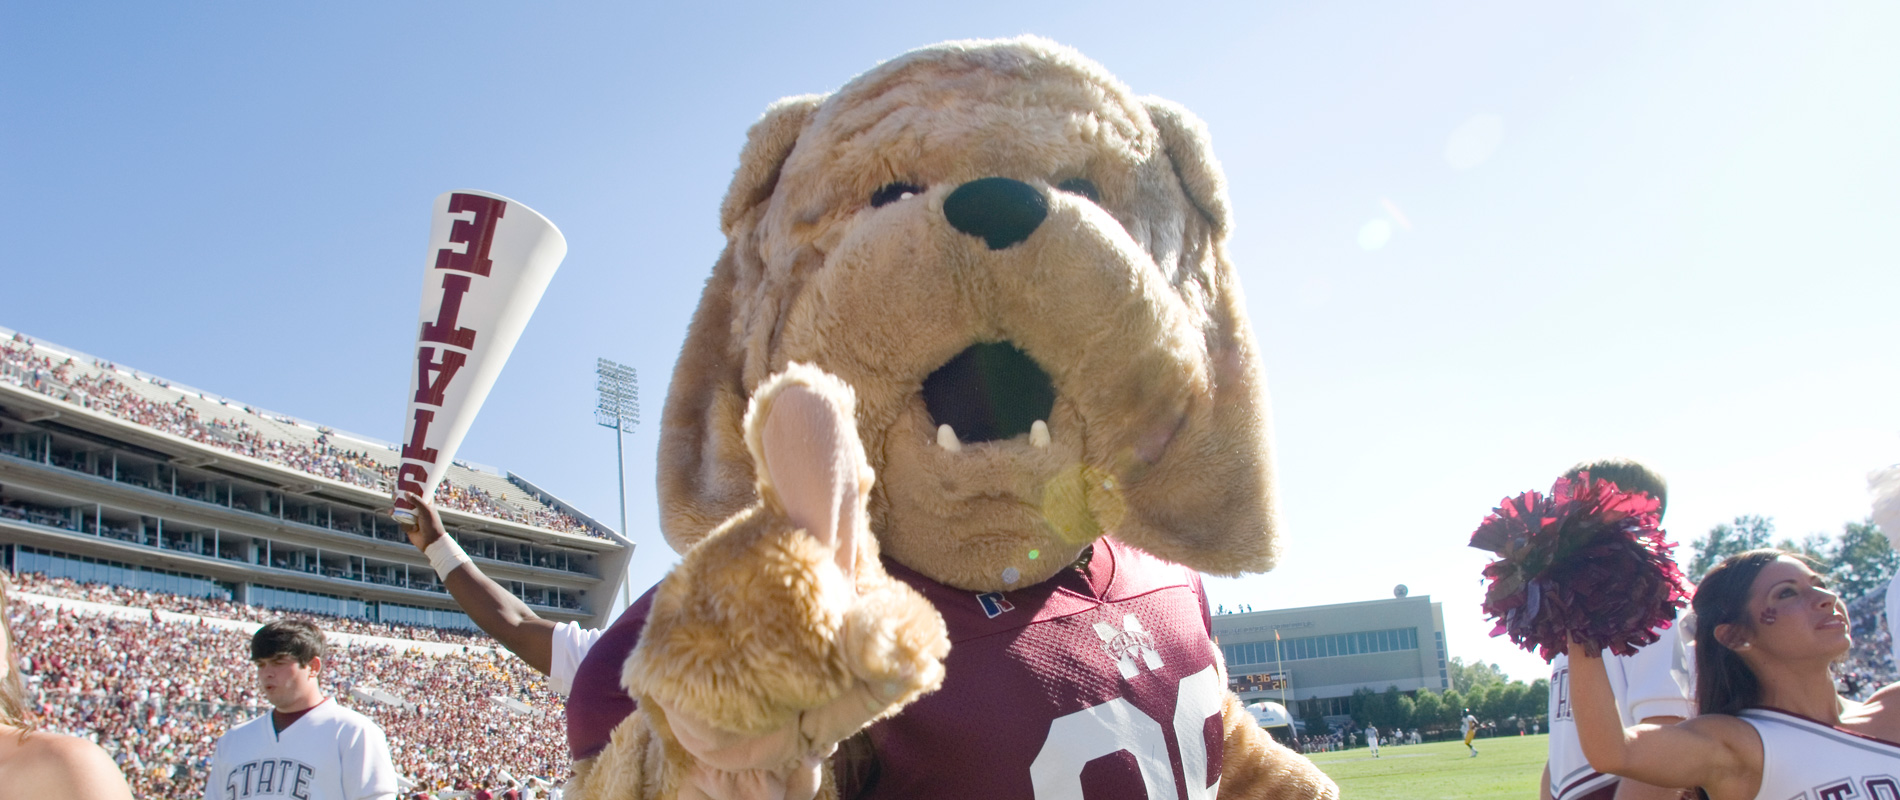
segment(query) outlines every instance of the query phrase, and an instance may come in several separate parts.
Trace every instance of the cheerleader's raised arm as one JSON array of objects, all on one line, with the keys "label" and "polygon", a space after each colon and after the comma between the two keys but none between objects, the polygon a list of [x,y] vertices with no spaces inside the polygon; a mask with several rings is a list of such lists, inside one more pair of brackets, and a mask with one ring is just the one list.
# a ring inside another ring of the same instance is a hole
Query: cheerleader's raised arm
[{"label": "cheerleader's raised arm", "polygon": [[1568,650],[1571,710],[1585,754],[1593,769],[1659,786],[1682,788],[1702,787],[1712,800],[1755,798],[1760,784],[1762,747],[1753,729],[1740,719],[1724,715],[1700,716],[1672,726],[1638,725],[1624,728],[1616,706],[1600,650],[1574,642]]}]

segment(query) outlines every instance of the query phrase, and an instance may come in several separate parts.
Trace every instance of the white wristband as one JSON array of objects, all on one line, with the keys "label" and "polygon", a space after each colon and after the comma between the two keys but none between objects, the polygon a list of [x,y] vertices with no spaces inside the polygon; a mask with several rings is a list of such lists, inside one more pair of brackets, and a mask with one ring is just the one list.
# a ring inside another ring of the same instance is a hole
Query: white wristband
[{"label": "white wristband", "polygon": [[460,546],[449,536],[445,534],[429,545],[424,552],[438,576],[445,582],[449,574],[462,565],[473,564],[471,560]]}]

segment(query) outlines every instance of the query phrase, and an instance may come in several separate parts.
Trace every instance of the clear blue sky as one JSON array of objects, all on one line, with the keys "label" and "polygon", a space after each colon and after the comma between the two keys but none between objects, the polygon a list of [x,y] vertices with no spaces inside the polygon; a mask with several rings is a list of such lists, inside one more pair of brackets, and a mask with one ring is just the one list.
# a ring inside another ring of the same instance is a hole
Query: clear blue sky
[{"label": "clear blue sky", "polygon": [[[1900,12],[1891,4],[1652,3],[1443,5],[1352,3],[819,5],[673,9],[602,3],[14,3],[0,4],[0,324],[260,406],[387,439],[399,437],[431,199],[468,186],[514,196],[560,224],[572,248],[460,455],[520,472],[607,521],[617,518],[612,434],[591,422],[593,359],[612,357],[640,370],[646,419],[654,421],[690,310],[722,244],[715,215],[746,127],[776,97],[831,89],[880,60],[941,39],[1038,33],[1078,47],[1137,90],[1179,101],[1206,119],[1228,174],[1238,223],[1233,242],[1273,390],[1289,549],[1278,572],[1211,583],[1216,603],[1273,607],[1383,598],[1400,582],[1444,602],[1452,652],[1535,678],[1541,665],[1488,638],[1476,611],[1483,554],[1463,547],[1467,534],[1500,497],[1540,486],[1578,459],[1617,453],[1650,459],[1673,483],[1669,528],[1685,540],[1739,514],[1771,515],[1787,535],[1828,532],[1867,514],[1866,471],[1900,460],[1895,300],[1900,295]],[[655,582],[674,559],[656,533],[651,423],[627,440],[635,582]]]}]

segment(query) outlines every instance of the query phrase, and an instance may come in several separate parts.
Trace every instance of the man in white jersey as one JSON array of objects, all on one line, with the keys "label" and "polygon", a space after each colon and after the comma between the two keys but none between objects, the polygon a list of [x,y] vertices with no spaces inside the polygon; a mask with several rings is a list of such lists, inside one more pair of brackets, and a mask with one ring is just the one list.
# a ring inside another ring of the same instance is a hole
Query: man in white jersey
[{"label": "man in white jersey", "polygon": [[261,690],[274,711],[230,730],[218,740],[205,793],[206,800],[248,800],[252,798],[289,798],[293,800],[392,800],[398,791],[397,780],[385,734],[372,720],[323,696],[318,680],[327,650],[321,630],[305,620],[279,619],[262,626],[252,637],[251,652]]},{"label": "man in white jersey", "polygon": [[1375,758],[1379,757],[1378,749],[1379,743],[1376,727],[1369,723],[1365,731],[1365,735],[1371,751],[1372,756]]},{"label": "man in white jersey", "polygon": [[571,690],[574,676],[585,655],[604,631],[584,628],[572,622],[555,623],[537,616],[523,601],[480,571],[455,541],[448,536],[431,502],[414,493],[403,493],[415,507],[417,525],[400,524],[411,543],[424,553],[458,606],[483,630],[532,668],[548,676],[551,689],[565,697]]},{"label": "man in white jersey", "polygon": [[[1694,634],[1681,631],[1691,621],[1687,617],[1660,633],[1660,639],[1630,656],[1605,655],[1605,665],[1624,727],[1637,724],[1672,725],[1694,715],[1693,668],[1690,649]],[[1570,706],[1568,654],[1560,654],[1553,660],[1548,709],[1550,728],[1547,763],[1539,797],[1546,800],[1674,800],[1681,792],[1596,772],[1585,759]],[[1575,465],[1563,477],[1570,479],[1587,470],[1593,479],[1612,481],[1621,491],[1646,493],[1660,502],[1659,517],[1666,508],[1666,482],[1658,473],[1635,461],[1611,459]]]},{"label": "man in white jersey", "polygon": [[1478,731],[1478,721],[1469,709],[1465,709],[1465,715],[1461,721],[1461,728],[1464,744],[1470,749],[1470,757],[1476,757],[1478,750],[1473,743]]}]

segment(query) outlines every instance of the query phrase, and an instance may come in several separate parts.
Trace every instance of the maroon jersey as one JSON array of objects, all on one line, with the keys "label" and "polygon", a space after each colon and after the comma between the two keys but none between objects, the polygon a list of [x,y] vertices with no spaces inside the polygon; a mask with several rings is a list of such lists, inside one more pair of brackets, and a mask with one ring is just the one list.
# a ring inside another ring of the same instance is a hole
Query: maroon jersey
[{"label": "maroon jersey", "polygon": [[[868,729],[875,764],[858,798],[1021,798],[1025,800],[1194,800],[1216,796],[1220,771],[1224,680],[1217,668],[1207,608],[1196,573],[1104,538],[1085,569],[1065,569],[1043,584],[1005,593],[975,593],[947,587],[887,560],[886,569],[931,600],[947,624],[951,646],[943,688]],[[568,708],[570,746],[576,759],[590,757],[603,749],[613,728],[634,706],[618,683],[620,667],[636,643],[651,603],[652,591],[624,613],[587,655],[577,673]]]},{"label": "maroon jersey", "polygon": [[946,587],[899,565],[886,564],[892,575],[910,584],[934,604],[947,624],[951,645],[943,688],[868,729],[878,766],[862,798],[1021,798],[1025,800],[1191,800],[1215,797],[1220,771],[1225,678],[1218,672],[1207,609],[1197,574],[1106,538],[1084,569],[1064,569],[1049,581],[1016,592],[979,594]]},{"label": "maroon jersey", "polygon": [[638,641],[654,600],[657,584],[621,613],[589,650],[577,668],[565,709],[571,756],[576,760],[590,758],[600,753],[609,742],[613,729],[636,709],[637,705],[620,683],[622,668]]}]

